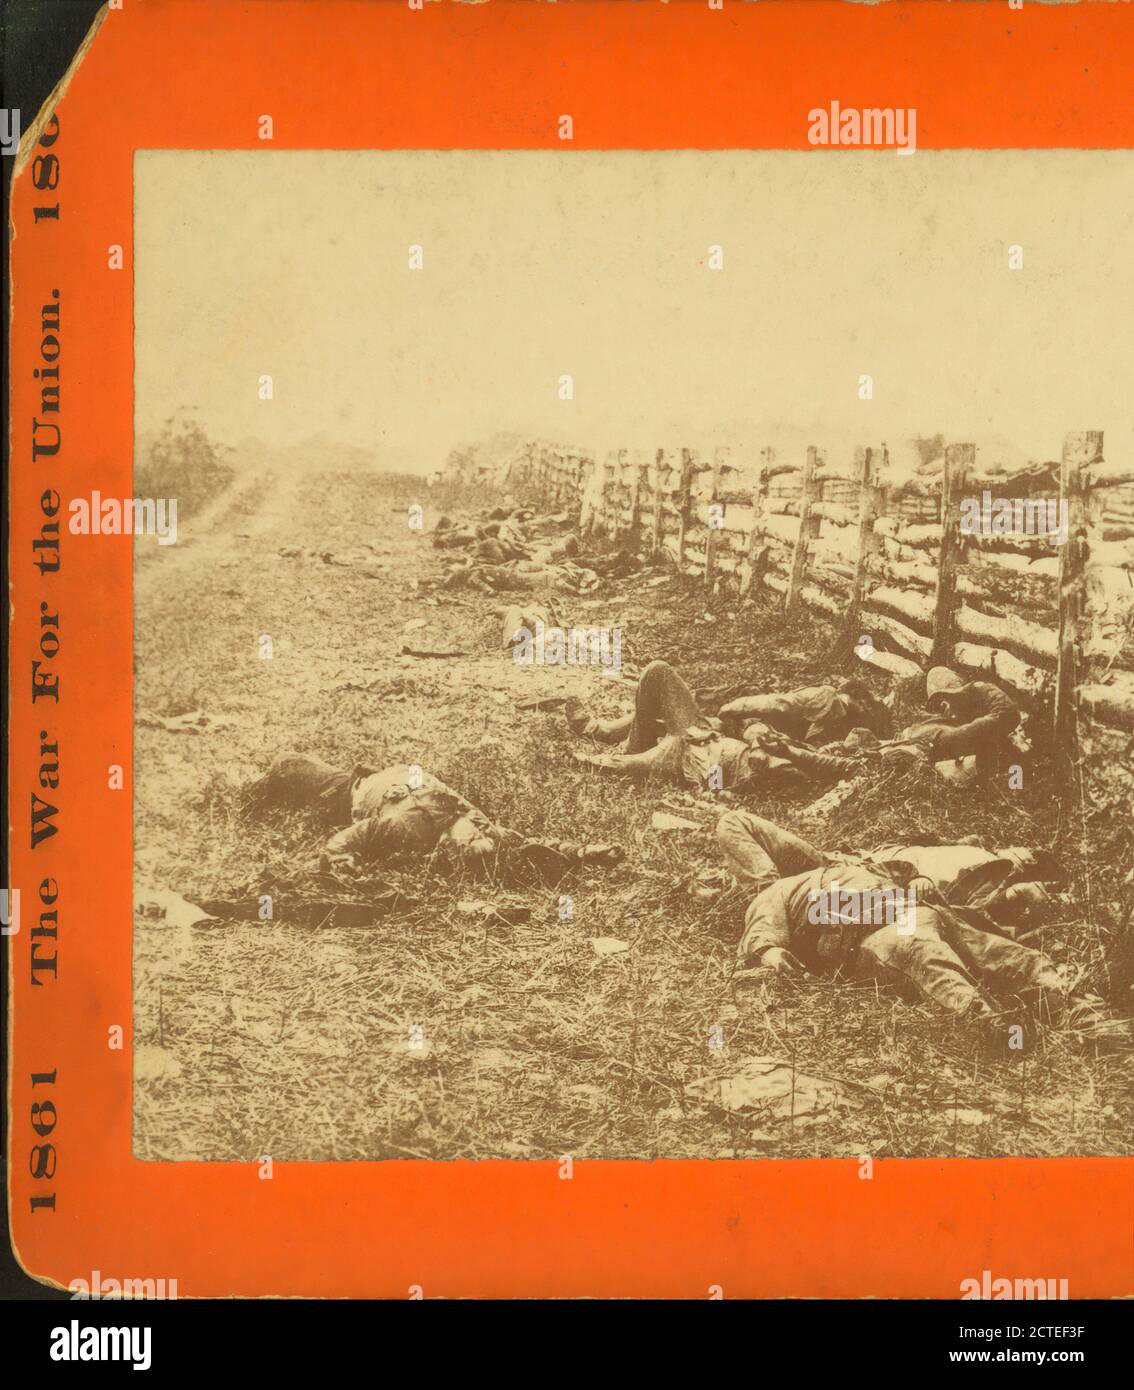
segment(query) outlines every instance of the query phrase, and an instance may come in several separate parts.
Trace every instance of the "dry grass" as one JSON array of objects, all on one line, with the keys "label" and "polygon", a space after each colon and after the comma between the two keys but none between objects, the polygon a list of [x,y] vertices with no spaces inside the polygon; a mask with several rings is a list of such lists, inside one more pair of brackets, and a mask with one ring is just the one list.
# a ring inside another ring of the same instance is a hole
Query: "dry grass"
[{"label": "dry grass", "polygon": [[[1131,1061],[1127,1052],[1095,1055],[1061,1032],[1031,1027],[1026,1052],[1002,1056],[975,1030],[873,989],[815,981],[741,995],[729,979],[746,901],[734,889],[707,903],[687,890],[699,870],[716,864],[713,807],[672,789],[639,790],[575,763],[561,715],[515,712],[518,697],[563,692],[563,670],[512,667],[496,650],[490,598],[430,589],[438,557],[405,523],[407,501],[436,501],[410,481],[318,473],[240,482],[241,511],[184,520],[185,541],[138,566],[137,708],[162,715],[197,709],[238,722],[197,736],[141,728],[137,735],[136,839],[139,876],[200,901],[302,877],[314,865],[324,829],[307,817],[249,818],[237,790],[285,746],[336,762],[420,761],[500,820],[527,832],[622,842],[627,864],[553,889],[516,889],[424,868],[385,875],[404,901],[372,927],[315,927],[288,920],[286,894],[273,922],[233,922],[175,932],[139,920],[135,937],[135,1047],[160,1048],[170,1065],[135,1087],[135,1152],[147,1159],[300,1159],[890,1155],[1114,1154],[1131,1152]],[[566,620],[621,623],[634,664],[667,655],[700,690],[799,683],[823,675],[833,635],[811,620],[804,631],[764,608],[708,598],[675,579],[658,589],[636,580],[603,591],[588,609],[564,600]],[[867,844],[921,830],[1075,849],[1081,828],[1059,826],[1055,800],[1039,774],[1027,792],[974,798],[941,785],[876,784],[822,827],[806,824],[801,804],[761,802],[761,812],[833,844]],[[854,1105],[809,1129],[786,1118],[729,1116],[686,1097],[688,1082],[730,1071],[751,1054],[772,1054],[846,1083]],[[1076,917],[1047,929],[1046,946],[1120,1001],[1130,982],[1118,932],[1122,892],[1111,866],[1128,843],[1091,826],[1090,851],[1075,870]],[[279,559],[280,545],[342,551],[363,541],[375,545],[379,578],[312,559]],[[430,620],[414,637],[461,644],[475,654],[465,661],[423,661],[398,655],[406,621]],[[667,805],[705,823],[700,832],[651,831],[651,811]],[[629,696],[597,676],[589,678],[596,704],[614,712]],[[471,901],[531,910],[513,926],[503,916],[465,909]],[[629,942],[629,951],[600,958],[589,939],[610,936]],[[275,642],[271,661],[256,656],[261,633]],[[573,917],[560,920],[560,893],[573,896]],[[718,1025],[726,1046],[708,1045]]]}]

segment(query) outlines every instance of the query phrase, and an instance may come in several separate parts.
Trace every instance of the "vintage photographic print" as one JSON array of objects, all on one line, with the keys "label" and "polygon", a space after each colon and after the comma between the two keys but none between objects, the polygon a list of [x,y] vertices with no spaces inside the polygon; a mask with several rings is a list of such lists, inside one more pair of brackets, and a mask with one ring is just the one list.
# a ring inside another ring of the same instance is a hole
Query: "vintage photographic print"
[{"label": "vintage photographic print", "polygon": [[[231,1364],[339,1348],[355,1302],[587,1301],[772,1300],[783,1341],[810,1334],[821,1301],[834,1370],[873,1334],[894,1366],[893,1303],[915,1364],[1098,1359],[1097,1307],[1129,1295],[1134,1095],[1134,442],[1128,377],[1134,261],[1130,5],[914,0],[109,0],[40,81],[7,91],[0,143],[10,160],[9,875],[5,886],[8,1208],[16,1283],[85,1306],[53,1321],[43,1356],[153,1366],[218,1354],[188,1309],[256,1299]],[[32,54],[26,0],[8,0],[4,38]]]},{"label": "vintage photographic print", "polygon": [[134,497],[71,500],[70,532],[134,531],[133,1154],[152,1163],[517,1159],[991,1158],[1130,1155],[1132,1130],[1134,665],[1134,439],[1129,408],[1131,160],[1128,151],[918,149],[916,111],[829,104],[811,112],[808,141],[870,150],[138,150],[134,158]]}]

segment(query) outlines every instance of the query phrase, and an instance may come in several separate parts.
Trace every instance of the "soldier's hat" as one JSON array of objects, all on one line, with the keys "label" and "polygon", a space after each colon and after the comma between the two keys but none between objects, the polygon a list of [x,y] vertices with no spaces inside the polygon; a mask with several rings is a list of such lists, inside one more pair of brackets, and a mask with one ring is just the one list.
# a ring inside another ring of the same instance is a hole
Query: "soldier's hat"
[{"label": "soldier's hat", "polygon": [[948,667],[942,666],[934,666],[928,672],[926,678],[926,686],[927,702],[932,703],[940,696],[954,692],[962,688],[964,683],[959,675]]}]

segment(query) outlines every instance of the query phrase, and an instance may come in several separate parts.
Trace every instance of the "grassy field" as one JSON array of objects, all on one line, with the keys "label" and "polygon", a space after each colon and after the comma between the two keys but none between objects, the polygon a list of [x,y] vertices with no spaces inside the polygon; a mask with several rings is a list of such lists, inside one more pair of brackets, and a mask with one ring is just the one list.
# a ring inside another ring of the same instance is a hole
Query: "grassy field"
[{"label": "grassy field", "polygon": [[[373,927],[314,926],[283,909],[272,919],[177,927],[138,917],[135,926],[135,1153],[146,1159],[590,1158],[1120,1154],[1133,1152],[1132,1057],[1039,1025],[1022,1052],[1009,1052],[980,1031],[872,988],[820,981],[740,989],[730,979],[746,898],[733,888],[706,899],[689,890],[719,862],[712,833],[718,807],[674,789],[639,790],[576,763],[561,714],[517,712],[519,698],[587,689],[598,712],[629,708],[629,688],[580,669],[515,667],[501,651],[492,598],[437,588],[438,553],[405,522],[408,502],[439,503],[414,481],[334,471],[333,460],[313,460],[306,471],[240,473],[237,483],[198,516],[183,518],[178,546],[138,550],[135,714],[207,716],[198,733],[143,726],[136,733],[136,879],[194,901],[245,896],[313,871],[326,829],[306,817],[250,818],[239,790],[284,749],[314,753],[337,765],[418,761],[504,823],[526,832],[622,843],[627,862],[554,889],[523,889],[425,871],[385,876],[403,900]],[[1120,934],[1131,890],[1119,881],[1132,849],[1125,817],[1064,825],[1039,767],[1025,792],[960,792],[941,782],[871,785],[822,825],[807,821],[802,802],[753,806],[829,846],[862,846],[924,832],[1057,847],[1073,870],[1072,908],[1044,930],[1044,947],[1129,1013],[1130,945]],[[824,659],[833,635],[811,616],[789,627],[771,607],[711,597],[676,577],[647,588],[656,571],[559,604],[562,621],[623,627],[625,663],[668,656],[698,690],[784,687],[851,669]],[[825,1116],[729,1113],[687,1093],[690,1082],[731,1074],[750,1056],[767,1056],[840,1084],[841,1101]],[[407,622],[416,645],[464,647],[465,659],[420,659],[400,654]],[[659,808],[697,820],[700,831],[658,832],[649,822]],[[619,937],[630,949],[599,956],[591,939]],[[561,921],[560,893],[574,897],[573,917]]]}]

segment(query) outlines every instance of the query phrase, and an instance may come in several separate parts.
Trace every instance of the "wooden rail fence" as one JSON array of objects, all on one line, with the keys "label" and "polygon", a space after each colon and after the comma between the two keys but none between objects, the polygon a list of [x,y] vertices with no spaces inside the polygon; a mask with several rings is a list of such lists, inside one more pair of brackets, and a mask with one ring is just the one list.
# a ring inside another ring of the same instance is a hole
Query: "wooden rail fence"
[{"label": "wooden rail fence", "polygon": [[[1101,432],[1069,433],[1058,465],[1039,465],[1018,473],[981,473],[972,443],[948,443],[943,458],[896,476],[885,443],[861,445],[837,459],[812,446],[798,459],[780,458],[770,447],[747,459],[721,448],[618,449],[598,458],[584,450],[538,441],[521,446],[507,466],[510,480],[534,485],[553,506],[579,508],[581,530],[627,544],[645,556],[668,555],[680,571],[712,588],[733,587],[742,600],[761,588],[779,596],[789,614],[810,606],[841,623],[864,657],[903,677],[939,662],[1001,682],[1034,711],[1050,709],[1061,747],[1074,751],[1085,733],[1098,749],[1129,757],[1134,734],[1134,472],[1106,466]],[[1066,543],[1053,545],[1046,534],[987,529],[971,534],[962,527],[962,502],[982,502],[986,496],[1025,505],[1049,500],[1067,504]]]}]

